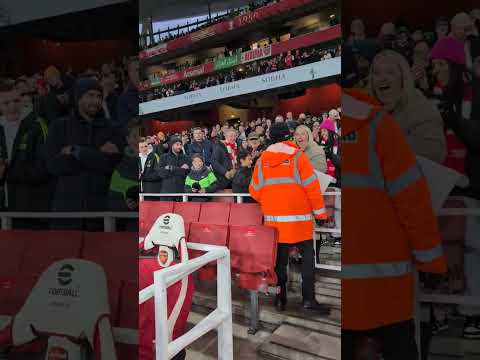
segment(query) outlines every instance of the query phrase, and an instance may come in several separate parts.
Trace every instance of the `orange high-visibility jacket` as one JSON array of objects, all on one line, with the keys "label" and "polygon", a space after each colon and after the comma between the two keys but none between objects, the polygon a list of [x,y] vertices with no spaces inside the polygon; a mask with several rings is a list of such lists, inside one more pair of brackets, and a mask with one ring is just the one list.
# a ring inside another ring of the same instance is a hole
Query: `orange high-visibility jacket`
[{"label": "orange high-visibility jacket", "polygon": [[293,142],[286,141],[274,144],[268,147],[257,161],[249,188],[250,195],[260,203],[264,215],[265,225],[277,228],[279,232],[279,243],[295,243],[306,240],[312,239],[314,218],[321,219],[326,219],[327,215],[318,179],[308,158]]},{"label": "orange high-visibility jacket", "polygon": [[441,245],[437,221],[433,211],[427,183],[421,171],[401,129],[392,117],[386,113],[367,96],[358,92],[344,90],[342,97],[342,287],[342,329],[365,330],[412,319],[414,309],[415,265],[419,271],[439,273],[446,272],[447,268]]}]

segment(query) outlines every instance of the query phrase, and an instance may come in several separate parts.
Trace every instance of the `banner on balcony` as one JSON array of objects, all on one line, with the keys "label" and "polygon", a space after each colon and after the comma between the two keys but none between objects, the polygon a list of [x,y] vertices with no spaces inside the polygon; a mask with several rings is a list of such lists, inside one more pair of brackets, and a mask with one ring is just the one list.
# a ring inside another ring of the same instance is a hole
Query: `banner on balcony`
[{"label": "banner on balcony", "polygon": [[311,81],[333,76],[339,75],[341,70],[341,61],[340,57],[330,59],[300,66],[289,69],[266,74],[237,81],[189,92],[182,94],[146,102],[139,105],[140,115],[144,115],[183,107],[212,101],[251,93],[255,93],[276,88],[288,86],[298,83]]},{"label": "banner on balcony", "polygon": [[246,63],[250,62],[264,58],[271,56],[272,52],[272,48],[271,45],[255,49],[245,52],[242,53],[241,59],[241,63]]},{"label": "banner on balcony", "polygon": [[235,55],[218,59],[215,62],[215,70],[219,70],[229,68],[234,66],[240,64],[241,59],[241,55],[240,53],[236,53]]}]

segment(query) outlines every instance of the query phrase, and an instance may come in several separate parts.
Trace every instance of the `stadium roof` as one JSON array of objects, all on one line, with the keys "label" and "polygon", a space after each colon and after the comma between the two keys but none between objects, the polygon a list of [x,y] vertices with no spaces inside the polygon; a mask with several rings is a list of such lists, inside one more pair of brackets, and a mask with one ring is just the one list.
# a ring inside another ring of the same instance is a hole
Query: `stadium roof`
[{"label": "stadium roof", "polygon": [[[135,1],[101,0],[81,0],[86,2],[83,5],[103,3],[105,6],[93,8],[85,6],[79,11],[64,13],[66,9],[54,8],[49,13],[49,17],[42,18],[24,22],[11,22],[10,26],[0,26],[0,35],[9,37],[23,35],[62,42],[69,41],[83,41],[134,38],[137,42],[138,32],[138,6]],[[24,17],[17,16],[12,19],[23,20],[32,17],[27,15]],[[44,6],[45,2],[28,2],[36,7],[37,3]],[[57,0],[48,0],[56,4]],[[21,0],[20,3],[24,3],[28,0]],[[78,1],[67,2],[70,3],[78,3]]]},{"label": "stadium roof", "polygon": [[208,3],[210,3],[212,13],[221,11],[246,5],[251,1],[247,0],[160,0],[140,0],[140,20],[150,16],[151,16],[153,22],[163,21],[168,20],[208,14]]}]

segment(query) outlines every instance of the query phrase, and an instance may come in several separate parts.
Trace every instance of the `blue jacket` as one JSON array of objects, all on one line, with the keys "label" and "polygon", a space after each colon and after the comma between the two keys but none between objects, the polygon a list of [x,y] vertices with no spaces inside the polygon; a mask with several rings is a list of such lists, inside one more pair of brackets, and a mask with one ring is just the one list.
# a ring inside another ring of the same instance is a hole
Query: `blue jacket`
[{"label": "blue jacket", "polygon": [[201,142],[195,142],[195,141],[189,144],[186,148],[186,153],[190,160],[191,160],[192,155],[197,153],[202,155],[205,161],[205,165],[208,166],[211,164],[211,159],[213,151],[213,144],[208,140],[204,140]]}]

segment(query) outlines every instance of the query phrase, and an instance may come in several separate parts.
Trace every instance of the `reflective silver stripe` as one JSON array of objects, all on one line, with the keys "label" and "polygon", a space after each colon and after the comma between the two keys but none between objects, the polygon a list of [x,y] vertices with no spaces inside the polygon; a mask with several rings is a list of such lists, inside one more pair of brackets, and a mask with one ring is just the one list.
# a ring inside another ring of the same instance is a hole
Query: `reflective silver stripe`
[{"label": "reflective silver stripe", "polygon": [[384,182],[377,179],[372,176],[356,174],[347,173],[342,175],[342,186],[352,188],[373,188],[381,190],[384,190]]},{"label": "reflective silver stripe", "polygon": [[342,264],[341,277],[344,279],[362,279],[375,278],[390,277],[401,276],[412,272],[414,267],[411,262],[406,261],[404,262],[395,262],[372,264],[364,264],[348,265]]},{"label": "reflective silver stripe", "polygon": [[422,174],[419,166],[416,164],[410,168],[396,179],[392,181],[387,182],[386,185],[387,190],[391,197],[401,192],[405,189],[411,184],[421,178]]},{"label": "reflective silver stripe", "polygon": [[268,185],[283,184],[291,183],[295,184],[297,183],[295,179],[293,178],[271,178],[273,179],[269,179],[264,182],[264,186]]},{"label": "reflective silver stripe", "polygon": [[302,182],[302,184],[305,188],[307,186],[316,180],[317,180],[317,176],[314,174]]},{"label": "reflective silver stripe", "polygon": [[301,151],[298,151],[294,156],[294,177],[296,181],[299,185],[302,183],[300,175],[298,168],[298,160],[301,154]]},{"label": "reflective silver stripe", "polygon": [[431,249],[425,250],[414,250],[413,252],[416,259],[417,260],[423,262],[429,262],[439,257],[443,254],[443,250],[441,245],[440,244]]},{"label": "reflective silver stripe", "polygon": [[257,172],[259,184],[260,187],[263,186],[264,181],[263,176],[262,167],[261,160],[262,162],[261,156],[257,161],[256,167],[257,165],[258,169],[258,172]]},{"label": "reflective silver stripe", "polygon": [[262,188],[264,184],[263,180],[263,176],[261,164],[261,159],[260,157],[257,161],[256,165],[258,168],[257,174],[259,182],[260,183],[256,184],[253,178],[253,176],[250,183],[255,190],[258,191]]},{"label": "reflective silver stripe", "polygon": [[379,159],[376,153],[377,134],[377,130],[384,116],[384,112],[378,111],[369,126],[368,162],[369,174],[347,173],[342,173],[342,186],[346,187],[361,188],[373,188],[384,191],[385,189],[385,183]]},{"label": "reflective silver stripe", "polygon": [[317,209],[313,210],[313,214],[316,215],[321,215],[325,213],[326,213],[326,209],[324,208],[319,208],[321,209]]},{"label": "reflective silver stripe", "polygon": [[310,215],[297,215],[277,216],[272,216],[266,215],[264,216],[264,220],[270,222],[292,222],[305,221],[312,220],[312,215],[308,214]]},{"label": "reflective silver stripe", "polygon": [[253,177],[250,184],[256,191],[259,191],[261,188],[261,186],[256,184],[253,179]]}]

